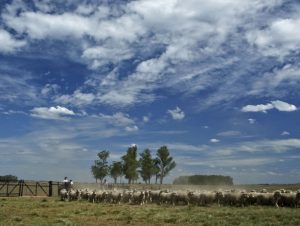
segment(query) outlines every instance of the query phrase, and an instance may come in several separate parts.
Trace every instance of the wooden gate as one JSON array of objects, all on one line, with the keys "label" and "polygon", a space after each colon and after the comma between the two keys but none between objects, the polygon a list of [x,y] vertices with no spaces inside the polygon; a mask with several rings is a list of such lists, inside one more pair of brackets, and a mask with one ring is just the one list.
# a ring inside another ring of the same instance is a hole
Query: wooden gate
[{"label": "wooden gate", "polygon": [[54,182],[50,181],[46,182],[38,181],[27,181],[21,180],[17,182],[0,182],[0,197],[6,197],[27,196],[58,196],[59,192],[60,183],[58,182]]},{"label": "wooden gate", "polygon": [[11,197],[16,196],[20,196],[21,187],[21,183],[17,182],[0,182],[0,196]]}]

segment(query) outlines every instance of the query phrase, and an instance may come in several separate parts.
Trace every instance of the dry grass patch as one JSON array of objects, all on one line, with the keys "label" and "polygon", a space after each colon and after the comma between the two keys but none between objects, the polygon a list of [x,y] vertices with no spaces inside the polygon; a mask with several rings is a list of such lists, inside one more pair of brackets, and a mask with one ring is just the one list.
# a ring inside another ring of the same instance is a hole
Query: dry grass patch
[{"label": "dry grass patch", "polygon": [[0,199],[0,225],[97,225],[178,225],[233,225],[299,225],[300,219],[300,209],[284,208],[277,209],[273,207],[264,207],[258,206],[241,208],[231,207],[221,207],[214,205],[209,207],[187,206],[177,206],[149,204],[144,206],[140,206],[124,204],[119,205],[105,204],[95,204],[82,201],[66,202],[59,201],[57,198],[6,198]]}]

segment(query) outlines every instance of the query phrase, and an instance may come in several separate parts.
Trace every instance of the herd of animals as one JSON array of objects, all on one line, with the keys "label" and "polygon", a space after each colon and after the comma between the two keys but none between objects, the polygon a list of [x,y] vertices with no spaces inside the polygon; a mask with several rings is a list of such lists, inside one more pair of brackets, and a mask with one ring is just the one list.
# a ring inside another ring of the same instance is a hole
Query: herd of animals
[{"label": "herd of animals", "polygon": [[154,203],[161,205],[165,204],[174,205],[189,205],[208,206],[214,204],[228,206],[237,206],[241,207],[253,205],[271,206],[280,207],[289,207],[296,208],[300,207],[300,189],[296,191],[281,189],[273,192],[269,192],[265,189],[258,191],[253,190],[249,192],[242,190],[229,190],[207,191],[181,191],[159,190],[104,190],[78,189],[73,188],[67,189],[64,188],[59,191],[61,200],[65,201],[84,200],[94,203],[112,203],[116,204],[125,203],[139,205]]}]

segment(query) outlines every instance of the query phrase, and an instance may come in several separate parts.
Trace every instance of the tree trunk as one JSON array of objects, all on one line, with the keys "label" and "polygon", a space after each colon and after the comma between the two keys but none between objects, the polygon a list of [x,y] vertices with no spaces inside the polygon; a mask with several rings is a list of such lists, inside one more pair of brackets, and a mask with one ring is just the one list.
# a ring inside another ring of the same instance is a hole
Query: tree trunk
[{"label": "tree trunk", "polygon": [[160,174],[160,184],[164,183],[163,182],[164,177],[164,173],[162,171]]}]

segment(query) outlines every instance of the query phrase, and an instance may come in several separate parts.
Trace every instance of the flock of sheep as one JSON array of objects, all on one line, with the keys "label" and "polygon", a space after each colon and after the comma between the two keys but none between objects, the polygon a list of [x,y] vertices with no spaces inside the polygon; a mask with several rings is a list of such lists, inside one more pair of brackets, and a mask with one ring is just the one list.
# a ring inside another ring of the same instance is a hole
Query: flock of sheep
[{"label": "flock of sheep", "polygon": [[265,188],[258,192],[258,191],[253,190],[249,192],[242,190],[229,190],[207,191],[180,191],[158,190],[101,190],[79,189],[70,188],[72,189],[61,189],[60,194],[61,200],[67,201],[78,200],[86,200],[95,203],[116,203],[114,204],[126,203],[139,205],[143,205],[149,203],[177,205],[188,205],[190,204],[202,206],[207,206],[213,204],[228,206],[238,206],[242,207],[252,205],[257,205],[281,207],[292,207],[296,208],[300,206],[300,190],[296,191],[282,189],[272,192],[268,192]]}]

